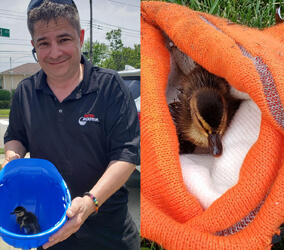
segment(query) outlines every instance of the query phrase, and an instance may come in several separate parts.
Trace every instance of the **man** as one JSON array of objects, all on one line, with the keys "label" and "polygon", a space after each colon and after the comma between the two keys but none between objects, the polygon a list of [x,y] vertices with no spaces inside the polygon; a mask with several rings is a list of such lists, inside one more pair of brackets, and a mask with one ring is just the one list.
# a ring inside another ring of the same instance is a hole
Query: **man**
[{"label": "man", "polygon": [[72,204],[66,213],[69,218],[66,224],[43,245],[43,249],[49,248],[54,249],[140,249],[138,231],[127,209],[128,192],[124,184],[139,162],[139,123],[134,102],[129,91],[117,73],[113,71],[92,66],[81,54],[81,49],[84,39],[84,30],[81,30],[78,12],[75,3],[71,0],[31,0],[28,9],[28,25],[32,38],[32,43],[42,70],[21,82],[16,90],[11,109],[9,126],[4,137],[6,159],[2,166],[14,159],[25,156],[26,152],[30,152],[31,158],[40,158],[49,160],[56,166],[68,185],[72,198]]}]

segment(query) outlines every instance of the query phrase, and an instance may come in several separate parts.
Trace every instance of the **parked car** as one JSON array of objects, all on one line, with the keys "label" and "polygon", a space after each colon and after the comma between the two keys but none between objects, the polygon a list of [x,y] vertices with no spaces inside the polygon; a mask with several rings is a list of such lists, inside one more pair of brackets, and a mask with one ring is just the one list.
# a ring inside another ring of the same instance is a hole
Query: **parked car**
[{"label": "parked car", "polygon": [[122,71],[118,71],[118,72],[123,79],[126,85],[130,90],[134,99],[138,113],[139,119],[140,121],[140,69],[128,68],[126,66],[126,70]]},{"label": "parked car", "polygon": [[[140,122],[140,69],[134,69],[134,68],[130,66],[126,67],[126,69],[122,71],[118,71],[118,72],[124,81],[126,85],[130,90],[134,99],[136,105],[138,116]],[[126,183],[126,186],[131,187],[140,188],[140,166],[136,166],[136,168]]]}]

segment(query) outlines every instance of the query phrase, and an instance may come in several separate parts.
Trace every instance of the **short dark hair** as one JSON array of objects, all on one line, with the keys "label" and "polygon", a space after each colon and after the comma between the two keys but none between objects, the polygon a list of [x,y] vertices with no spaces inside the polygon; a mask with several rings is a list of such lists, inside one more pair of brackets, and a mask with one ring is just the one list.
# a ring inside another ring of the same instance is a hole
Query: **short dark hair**
[{"label": "short dark hair", "polygon": [[29,31],[33,39],[34,31],[34,26],[35,22],[40,21],[44,21],[48,23],[52,18],[56,21],[57,18],[63,18],[67,20],[75,29],[78,33],[79,37],[81,29],[79,14],[76,6],[74,2],[71,4],[60,4],[52,2],[48,0],[45,0],[42,5],[33,9],[29,11],[27,20],[28,26]]}]

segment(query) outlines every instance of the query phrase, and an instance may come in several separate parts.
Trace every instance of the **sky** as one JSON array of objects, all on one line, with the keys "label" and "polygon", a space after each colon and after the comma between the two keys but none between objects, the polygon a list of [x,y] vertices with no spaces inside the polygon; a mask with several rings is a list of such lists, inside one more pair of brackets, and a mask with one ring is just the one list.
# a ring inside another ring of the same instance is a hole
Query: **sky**
[{"label": "sky", "polygon": [[[30,0],[0,0],[0,28],[10,29],[10,38],[2,37],[0,35],[0,72],[13,68],[26,63],[35,62],[31,53],[32,48],[31,43],[31,38],[27,27],[26,16],[26,11]],[[122,31],[122,41],[125,46],[134,47],[134,44],[140,44],[140,0],[92,0],[93,20],[93,41],[97,41],[102,43],[109,44],[105,38],[108,31],[120,28]],[[81,21],[81,28],[85,30],[85,42],[90,36],[90,0],[74,0],[78,9]]]}]

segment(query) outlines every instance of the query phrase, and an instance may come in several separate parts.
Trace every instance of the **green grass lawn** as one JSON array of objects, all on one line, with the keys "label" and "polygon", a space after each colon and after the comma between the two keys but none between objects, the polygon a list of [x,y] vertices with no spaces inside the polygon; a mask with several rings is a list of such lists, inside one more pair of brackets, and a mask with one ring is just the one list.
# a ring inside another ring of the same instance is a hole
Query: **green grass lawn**
[{"label": "green grass lawn", "polygon": [[0,118],[9,118],[10,109],[0,109]]},{"label": "green grass lawn", "polygon": [[277,6],[282,5],[281,13],[283,17],[284,9],[284,0],[278,0],[280,1],[272,0],[211,0],[163,0],[161,1],[175,3],[187,6],[192,9],[195,10],[208,13],[229,19],[233,22],[244,25],[252,27],[263,28],[268,27],[275,24],[275,14]]}]

